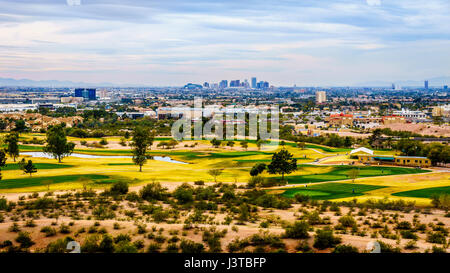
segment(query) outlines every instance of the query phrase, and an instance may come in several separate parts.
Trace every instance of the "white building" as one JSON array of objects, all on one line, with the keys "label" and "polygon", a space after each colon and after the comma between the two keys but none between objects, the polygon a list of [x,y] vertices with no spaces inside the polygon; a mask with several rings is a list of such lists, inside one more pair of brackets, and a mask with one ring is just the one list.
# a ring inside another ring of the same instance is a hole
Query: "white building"
[{"label": "white building", "polygon": [[401,116],[407,119],[412,120],[423,120],[427,119],[427,116],[424,112],[420,111],[414,111],[407,109],[403,109],[402,107],[402,110],[393,112],[393,115]]},{"label": "white building", "polygon": [[317,91],[316,94],[316,103],[325,103],[326,101],[326,92],[324,91]]}]

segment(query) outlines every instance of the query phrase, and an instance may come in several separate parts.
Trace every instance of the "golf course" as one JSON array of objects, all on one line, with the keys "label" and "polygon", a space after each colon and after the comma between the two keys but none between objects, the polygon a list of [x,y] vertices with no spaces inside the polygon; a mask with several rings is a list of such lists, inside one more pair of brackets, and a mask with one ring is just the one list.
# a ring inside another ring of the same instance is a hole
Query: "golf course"
[{"label": "golf course", "polygon": [[[102,189],[117,181],[125,181],[132,186],[138,186],[157,181],[164,184],[201,181],[246,184],[250,178],[249,170],[257,163],[271,163],[273,154],[283,148],[288,150],[297,161],[298,167],[296,171],[285,175],[286,185],[273,189],[276,193],[292,199],[297,194],[307,195],[316,200],[339,200],[377,198],[388,198],[412,200],[425,205],[429,203],[431,194],[437,190],[443,193],[448,193],[450,173],[446,172],[403,167],[353,165],[354,161],[348,156],[350,149],[339,149],[313,144],[307,144],[302,148],[297,148],[294,143],[286,142],[283,147],[257,147],[255,141],[248,141],[248,147],[242,148],[237,140],[235,146],[230,147],[223,145],[213,148],[208,140],[186,141],[181,142],[173,149],[161,149],[157,144],[170,138],[164,137],[156,138],[148,155],[154,157],[144,164],[141,172],[131,159],[132,153],[130,146],[119,146],[120,137],[104,137],[108,144],[103,148],[89,148],[78,144],[84,142],[100,142],[102,138],[83,139],[71,137],[67,139],[77,144],[72,155],[64,158],[61,163],[47,155],[43,156],[43,145],[19,144],[20,154],[14,163],[10,157],[2,169],[2,179],[0,183],[0,193],[71,190],[85,188]],[[23,158],[31,159],[37,170],[33,175],[24,174],[17,162]],[[46,135],[34,133],[21,135],[20,140],[44,140]],[[265,172],[261,175],[267,180],[281,180],[281,175]],[[221,169],[220,174],[213,178],[209,173],[210,169]],[[351,177],[350,172],[357,168],[357,177]]]}]

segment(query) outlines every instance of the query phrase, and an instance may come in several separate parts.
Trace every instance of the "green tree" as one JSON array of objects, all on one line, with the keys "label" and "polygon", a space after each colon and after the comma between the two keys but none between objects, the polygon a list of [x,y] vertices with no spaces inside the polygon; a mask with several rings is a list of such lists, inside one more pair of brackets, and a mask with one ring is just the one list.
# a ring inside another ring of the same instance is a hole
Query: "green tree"
[{"label": "green tree", "polygon": [[289,153],[286,149],[283,148],[282,150],[272,156],[272,160],[271,163],[267,166],[269,174],[281,174],[282,176],[282,181],[284,181],[284,175],[287,174],[291,173],[296,170],[297,170],[297,160],[293,158],[293,155]]},{"label": "green tree", "polygon": [[348,171],[348,176],[351,180],[352,179],[353,184],[354,183],[356,178],[359,176],[359,169],[357,168],[353,168]]},{"label": "green tree", "polygon": [[62,125],[57,125],[50,128],[47,132],[46,136],[46,140],[47,144],[43,149],[44,152],[51,155],[61,163],[63,158],[69,156],[73,151],[75,147],[75,144],[67,141],[67,137]]},{"label": "green tree", "polygon": [[254,165],[250,171],[250,175],[252,176],[256,176],[260,174],[267,168],[266,164],[262,163],[258,163]]},{"label": "green tree", "polygon": [[209,142],[211,143],[213,147],[218,148],[220,146],[222,141],[221,140],[217,140],[216,138],[213,139]]},{"label": "green tree", "polygon": [[256,144],[259,151],[266,142],[265,140],[260,139],[256,141]]},{"label": "green tree", "polygon": [[304,149],[306,145],[305,142],[297,142],[296,145],[297,147],[303,150]]},{"label": "green tree", "polygon": [[14,162],[16,161],[16,159],[19,155],[19,147],[18,145],[19,137],[17,132],[13,132],[9,134],[8,134],[5,139],[5,143],[7,144],[6,151],[9,156],[12,157]]},{"label": "green tree", "polygon": [[43,184],[41,185],[47,186],[47,191],[50,191],[50,185],[54,182],[51,180],[45,180],[41,182]]},{"label": "green tree", "polygon": [[139,166],[139,171],[142,172],[142,167],[146,162],[148,158],[147,151],[151,146],[153,144],[154,138],[153,134],[146,129],[138,126],[134,129],[133,134],[131,145],[133,148],[133,162]]},{"label": "green tree", "polygon": [[2,179],[1,168],[8,166],[6,164],[7,157],[6,159],[6,153],[2,150],[0,150],[0,180]]},{"label": "green tree", "polygon": [[19,133],[24,132],[28,129],[24,120],[20,119],[21,120],[16,120],[15,122],[15,126],[14,131],[19,132]]},{"label": "green tree", "polygon": [[217,182],[217,177],[221,175],[222,174],[222,170],[220,169],[212,169],[208,171],[208,174],[212,176],[213,177],[215,182]]},{"label": "green tree", "polygon": [[248,142],[246,141],[241,141],[240,144],[240,146],[246,150],[248,149]]},{"label": "green tree", "polygon": [[24,173],[29,174],[31,178],[32,174],[32,173],[36,173],[37,172],[37,168],[36,167],[33,163],[32,160],[28,160],[27,164],[24,165],[23,168]]}]

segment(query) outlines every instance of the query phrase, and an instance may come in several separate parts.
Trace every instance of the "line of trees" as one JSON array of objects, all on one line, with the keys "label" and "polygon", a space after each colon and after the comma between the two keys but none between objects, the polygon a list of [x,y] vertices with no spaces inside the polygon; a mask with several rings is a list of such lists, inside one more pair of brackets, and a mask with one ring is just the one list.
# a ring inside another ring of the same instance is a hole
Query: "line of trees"
[{"label": "line of trees", "polygon": [[434,143],[426,144],[419,141],[406,139],[402,139],[395,144],[395,148],[400,151],[401,151],[402,155],[409,156],[423,156],[429,158],[433,165],[444,164],[450,163],[450,147],[447,145],[439,143]]}]

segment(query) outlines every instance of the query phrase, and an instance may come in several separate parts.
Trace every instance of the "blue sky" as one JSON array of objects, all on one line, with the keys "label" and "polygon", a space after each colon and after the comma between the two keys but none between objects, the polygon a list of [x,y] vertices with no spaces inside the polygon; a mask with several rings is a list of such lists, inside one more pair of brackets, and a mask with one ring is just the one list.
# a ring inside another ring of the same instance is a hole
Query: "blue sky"
[{"label": "blue sky", "polygon": [[217,82],[223,79],[250,79],[252,75],[276,85],[322,86],[349,85],[371,81],[421,80],[426,78],[450,75],[450,1],[446,0],[356,0],[352,1],[302,0],[227,0],[155,0],[139,1],[117,0],[82,0],[79,6],[76,0],[0,0],[0,77],[25,78],[36,80],[65,80],[91,82],[110,82],[120,84],[140,84],[160,86],[179,85],[189,82]]}]

